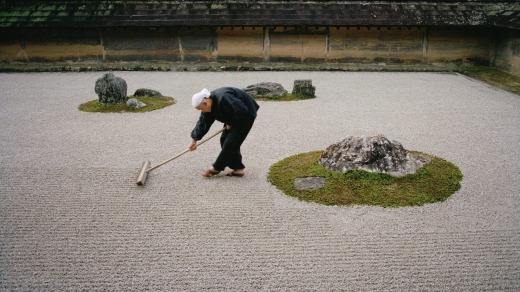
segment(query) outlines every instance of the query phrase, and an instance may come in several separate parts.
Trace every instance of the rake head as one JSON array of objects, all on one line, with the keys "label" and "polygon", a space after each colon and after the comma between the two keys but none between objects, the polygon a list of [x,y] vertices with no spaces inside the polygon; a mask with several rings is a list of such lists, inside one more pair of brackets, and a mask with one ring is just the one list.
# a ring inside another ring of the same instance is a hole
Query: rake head
[{"label": "rake head", "polygon": [[136,182],[138,186],[140,186],[144,185],[147,177],[148,171],[150,167],[151,162],[149,161],[145,161],[140,171]]}]

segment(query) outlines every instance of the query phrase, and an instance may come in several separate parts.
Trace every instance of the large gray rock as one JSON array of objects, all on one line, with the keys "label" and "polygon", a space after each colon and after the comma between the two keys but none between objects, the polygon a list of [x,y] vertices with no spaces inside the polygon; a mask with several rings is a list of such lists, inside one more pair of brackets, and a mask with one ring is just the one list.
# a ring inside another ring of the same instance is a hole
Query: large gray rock
[{"label": "large gray rock", "polygon": [[321,155],[320,162],[325,168],[344,173],[351,170],[361,169],[371,172],[377,172],[386,173],[393,176],[402,176],[415,173],[422,166],[431,162],[428,158],[413,155],[404,149],[401,143],[389,140],[382,135],[368,137],[362,136],[360,137],[350,136],[338,143],[329,146]]},{"label": "large gray rock", "polygon": [[107,73],[97,80],[95,86],[95,91],[99,98],[99,102],[105,104],[123,103],[127,101],[127,84],[125,80],[119,77],[114,76],[112,73]]},{"label": "large gray rock", "polygon": [[299,94],[308,96],[315,97],[315,88],[312,84],[312,80],[295,80],[292,92],[292,94]]},{"label": "large gray rock", "polygon": [[260,83],[251,85],[245,88],[244,91],[248,93],[249,95],[254,96],[277,97],[282,96],[287,93],[287,89],[286,91],[281,84],[272,82],[262,82]]}]

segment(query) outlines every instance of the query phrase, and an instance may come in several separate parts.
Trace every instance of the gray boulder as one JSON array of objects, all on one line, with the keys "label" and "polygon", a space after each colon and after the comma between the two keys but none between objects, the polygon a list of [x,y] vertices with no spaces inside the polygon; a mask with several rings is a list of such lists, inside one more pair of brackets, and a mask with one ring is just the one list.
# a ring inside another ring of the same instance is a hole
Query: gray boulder
[{"label": "gray boulder", "polygon": [[143,97],[163,97],[163,96],[160,92],[150,89],[140,88],[135,91],[134,96]]},{"label": "gray boulder", "polygon": [[254,96],[277,97],[282,96],[287,93],[287,89],[286,91],[281,84],[272,82],[262,82],[257,84],[251,85],[249,86],[244,89],[249,95]]},{"label": "gray boulder", "polygon": [[402,176],[415,173],[417,169],[431,162],[431,160],[425,157],[417,156],[411,154],[403,148],[402,144],[396,141],[390,141],[382,135],[370,137],[361,136],[361,137],[350,136],[338,143],[329,146],[321,155],[320,162],[325,168],[344,173],[351,170],[361,169],[371,172],[377,172],[386,173],[393,176]]},{"label": "gray boulder", "polygon": [[137,109],[146,106],[146,104],[134,98],[130,98],[132,99],[128,99],[126,103],[127,106],[130,107]]},{"label": "gray boulder", "polygon": [[97,80],[95,86],[95,91],[99,98],[99,102],[105,104],[123,103],[127,101],[127,84],[125,80],[119,77],[114,76],[112,73],[107,73]]},{"label": "gray boulder", "polygon": [[308,96],[315,97],[315,89],[316,89],[312,84],[312,80],[295,80],[292,92],[292,94],[299,94]]}]

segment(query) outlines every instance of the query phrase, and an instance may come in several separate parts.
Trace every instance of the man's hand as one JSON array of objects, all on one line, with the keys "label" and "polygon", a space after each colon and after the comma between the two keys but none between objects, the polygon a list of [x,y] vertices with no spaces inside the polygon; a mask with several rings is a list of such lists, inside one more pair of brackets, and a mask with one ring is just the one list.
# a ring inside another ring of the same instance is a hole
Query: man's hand
[{"label": "man's hand", "polygon": [[197,148],[197,141],[193,139],[189,147],[189,150],[192,151],[196,150]]},{"label": "man's hand", "polygon": [[226,125],[226,130],[228,130],[228,131],[232,129],[232,126],[230,125]]}]

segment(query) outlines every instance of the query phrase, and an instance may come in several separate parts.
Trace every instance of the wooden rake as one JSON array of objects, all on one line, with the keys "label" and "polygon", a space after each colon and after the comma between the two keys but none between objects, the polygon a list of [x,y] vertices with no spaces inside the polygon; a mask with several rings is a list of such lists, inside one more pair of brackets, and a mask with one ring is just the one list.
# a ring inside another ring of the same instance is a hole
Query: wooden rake
[{"label": "wooden rake", "polygon": [[[173,157],[155,166],[151,167],[150,168],[151,163],[149,160],[145,161],[144,162],[137,179],[137,185],[142,186],[145,184],[146,179],[149,172],[175,159],[191,151],[188,149],[180,153]],[[197,146],[199,146],[216,136],[221,133],[225,130],[225,127],[224,127],[209,137],[197,143]]]}]

